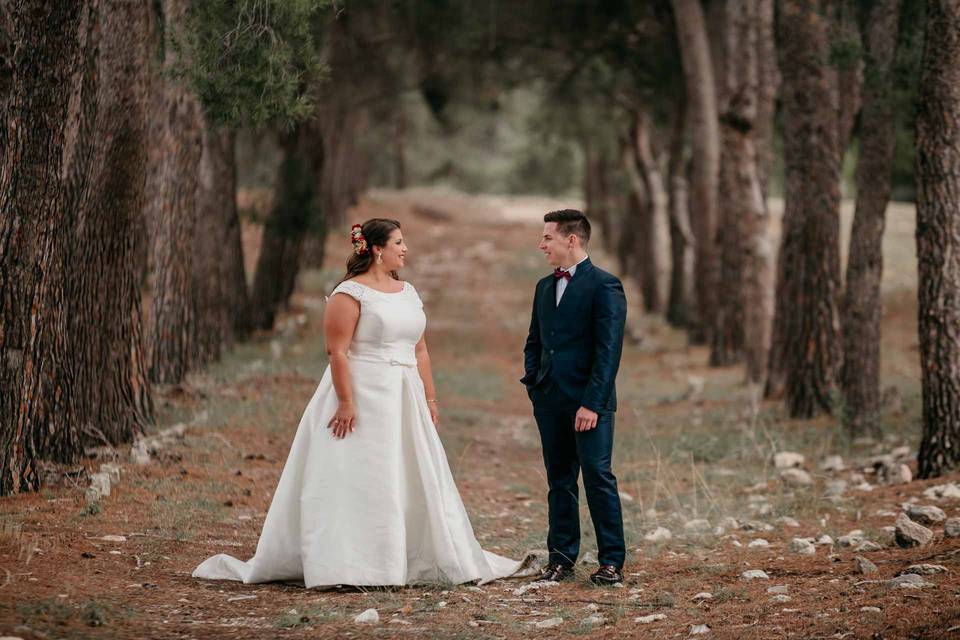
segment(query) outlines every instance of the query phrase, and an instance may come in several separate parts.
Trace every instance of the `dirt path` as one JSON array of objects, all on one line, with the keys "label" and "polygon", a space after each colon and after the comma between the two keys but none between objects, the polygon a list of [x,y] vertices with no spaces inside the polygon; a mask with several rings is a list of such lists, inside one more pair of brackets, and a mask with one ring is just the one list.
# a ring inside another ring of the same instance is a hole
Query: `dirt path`
[{"label": "dirt path", "polygon": [[[934,545],[905,551],[890,545],[888,528],[907,499],[941,506],[950,517],[960,514],[957,501],[928,501],[922,490],[953,479],[883,487],[869,474],[855,477],[872,456],[915,444],[918,410],[910,300],[899,294],[888,299],[885,377],[901,387],[885,415],[888,437],[882,442],[845,443],[831,418],[803,424],[785,420],[777,404],[753,404],[737,369],[707,369],[705,350],[687,347],[682,335],[631,309],[632,333],[643,339],[627,346],[619,382],[621,396],[615,465],[624,499],[628,547],[627,582],[622,589],[598,589],[587,584],[588,564],[576,582],[516,596],[517,582],[363,592],[309,591],[293,585],[246,585],[192,580],[191,568],[215,552],[250,557],[301,412],[325,368],[321,321],[324,292],[337,280],[350,245],[332,238],[328,270],[306,275],[294,306],[276,332],[239,347],[220,364],[158,398],[159,428],[186,424],[186,436],[142,467],[123,459],[123,479],[96,514],[85,510],[82,483],[64,480],[35,495],[0,500],[0,567],[9,572],[0,592],[0,635],[28,638],[185,638],[344,637],[517,638],[530,636],[687,637],[695,625],[707,625],[716,638],[950,637],[960,623],[958,541],[943,538],[940,524]],[[365,201],[353,219],[384,215],[401,218],[412,254],[406,276],[423,295],[429,317],[428,338],[442,400],[442,438],[477,534],[486,548],[518,558],[526,549],[543,548],[546,528],[545,488],[538,438],[519,379],[533,283],[548,270],[536,250],[537,216],[551,202],[471,197],[433,192],[377,192]],[[883,548],[864,554],[880,567],[876,575],[857,574],[851,548],[819,544],[813,556],[794,555],[788,548],[793,537],[843,536],[856,528]],[[785,486],[768,463],[773,452],[787,449],[804,453],[815,484],[810,488]],[[932,586],[916,589],[888,588],[883,582],[916,561],[941,564],[948,573],[926,576]],[[849,470],[825,472],[817,464],[825,454],[842,454]],[[360,626],[352,618],[369,607],[380,611],[380,625]],[[647,542],[642,537],[659,525],[673,532],[670,541]],[[584,551],[596,551],[584,501]],[[770,579],[746,581],[740,575],[747,569],[764,569]],[[828,483],[847,482],[840,497],[828,498]],[[534,623],[561,618],[557,627],[538,629]],[[665,618],[645,624],[634,620],[653,613]],[[594,250],[594,261],[609,268],[609,260]],[[786,593],[767,593],[776,584]]]}]

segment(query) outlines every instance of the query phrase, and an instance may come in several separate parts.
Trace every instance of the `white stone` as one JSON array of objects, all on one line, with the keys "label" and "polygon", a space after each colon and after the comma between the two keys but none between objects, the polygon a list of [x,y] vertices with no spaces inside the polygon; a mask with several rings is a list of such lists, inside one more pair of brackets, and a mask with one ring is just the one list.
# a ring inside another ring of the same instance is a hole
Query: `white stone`
[{"label": "white stone", "polygon": [[111,478],[109,473],[99,472],[90,475],[90,487],[102,496],[109,496],[111,493]]},{"label": "white stone", "polygon": [[855,546],[863,542],[866,538],[862,530],[857,529],[852,531],[845,535],[838,538],[836,542],[837,545],[842,548]]},{"label": "white stone", "polygon": [[834,541],[832,537],[825,534],[816,539],[816,544],[821,545],[833,545]]},{"label": "white stone", "polygon": [[854,563],[856,568],[859,573],[865,575],[878,572],[877,566],[869,560],[860,556],[854,556]]},{"label": "white stone", "polygon": [[125,536],[120,535],[116,535],[110,534],[112,535],[106,535],[101,537],[100,540],[111,542],[126,542],[127,540]]},{"label": "white stone", "polygon": [[672,540],[672,532],[664,527],[658,526],[658,527],[644,536],[644,540],[648,542],[657,542]]},{"label": "white stone", "polygon": [[834,479],[834,480],[827,481],[824,494],[828,497],[841,497],[846,490],[848,485],[846,481],[842,479]]},{"label": "white stone", "polygon": [[559,583],[555,581],[535,581],[523,585],[512,592],[514,596],[521,596],[530,591],[536,591],[545,588],[551,588],[557,586]]},{"label": "white stone", "polygon": [[775,468],[779,470],[798,467],[802,467],[805,459],[803,455],[798,453],[785,451],[776,453],[773,458]]},{"label": "white stone", "polygon": [[578,561],[578,564],[597,564],[598,562],[596,555],[592,552],[588,551],[583,554]]},{"label": "white stone", "polygon": [[949,484],[937,485],[924,490],[923,495],[928,498],[933,499],[960,499],[960,486],[954,483],[947,483]]},{"label": "white stone", "polygon": [[944,524],[944,533],[945,537],[952,538],[960,537],[960,518],[949,518]]},{"label": "white stone", "polygon": [[606,619],[603,615],[599,614],[594,614],[582,620],[582,624],[593,626],[596,625],[601,625],[606,623]]},{"label": "white stone", "polygon": [[773,595],[770,599],[771,602],[778,603],[787,603],[793,600],[790,595],[779,594],[777,595]]},{"label": "white stone", "polygon": [[788,527],[796,528],[800,527],[800,523],[795,519],[791,517],[787,516],[783,516],[779,518],[778,517],[777,522],[783,526]]},{"label": "white stone", "polygon": [[908,518],[906,514],[901,513],[898,517],[895,524],[895,541],[901,547],[923,546],[930,543],[933,538],[933,532],[920,524],[914,522]]},{"label": "white stone", "polygon": [[666,619],[667,615],[660,613],[655,613],[657,614],[652,614],[635,618],[635,623],[644,624],[649,624],[657,621]]},{"label": "white stone", "polygon": [[370,608],[361,613],[354,618],[354,623],[361,624],[378,624],[380,621],[380,617],[378,612],[375,608]]},{"label": "white stone", "polygon": [[699,592],[690,599],[694,601],[699,601],[713,599],[714,596],[708,592]]},{"label": "white stone", "polygon": [[865,606],[860,608],[860,611],[863,613],[880,614],[882,612],[880,608],[871,606]]},{"label": "white stone", "polygon": [[739,528],[739,524],[736,518],[728,516],[721,519],[718,525],[726,530],[735,530]]},{"label": "white stone", "polygon": [[935,586],[931,583],[925,581],[920,575],[914,574],[904,574],[887,581],[886,585],[891,588],[901,588],[916,589]]},{"label": "white stone", "polygon": [[868,552],[873,552],[882,550],[884,548],[882,546],[872,541],[868,540],[865,540],[860,543],[854,547],[854,550],[861,553]]},{"label": "white stone", "polygon": [[703,625],[692,625],[690,631],[690,635],[700,635],[709,634],[711,630],[709,626],[701,624]]},{"label": "white stone", "polygon": [[554,628],[560,626],[563,622],[563,618],[559,617],[554,617],[537,622],[534,626],[538,628],[543,629]]},{"label": "white stone", "polygon": [[748,580],[761,579],[766,580],[770,578],[765,571],[758,569],[750,569],[752,570],[747,570],[741,573],[741,579]]},{"label": "white stone", "polygon": [[774,594],[786,594],[788,591],[788,585],[776,585],[767,588],[767,593]]},{"label": "white stone", "polygon": [[947,518],[946,513],[938,507],[930,505],[920,505],[910,504],[905,506],[904,510],[912,521],[925,525],[929,525],[944,522]]},{"label": "white stone", "polygon": [[801,555],[813,555],[816,553],[816,549],[813,543],[806,539],[800,538],[793,538],[789,546],[790,552]]},{"label": "white stone", "polygon": [[782,482],[788,486],[797,487],[809,486],[813,484],[813,480],[809,473],[800,468],[789,468],[781,471],[779,475]]},{"label": "white stone", "polygon": [[845,465],[842,456],[838,455],[831,455],[826,457],[820,462],[820,467],[823,471],[832,472],[837,472],[845,470]]},{"label": "white stone", "polygon": [[945,566],[934,564],[923,563],[921,564],[915,564],[908,567],[902,572],[903,574],[910,573],[921,575],[933,575],[947,572],[948,570]]},{"label": "white stone", "polygon": [[688,531],[702,533],[710,530],[711,526],[708,520],[704,519],[695,519],[689,521],[684,524],[684,529]]},{"label": "white stone", "polygon": [[624,491],[619,491],[618,494],[620,498],[623,502],[634,502],[634,497],[630,494]]},{"label": "white stone", "polygon": [[767,540],[760,538],[751,541],[748,545],[749,548],[763,548],[768,547],[771,545]]}]

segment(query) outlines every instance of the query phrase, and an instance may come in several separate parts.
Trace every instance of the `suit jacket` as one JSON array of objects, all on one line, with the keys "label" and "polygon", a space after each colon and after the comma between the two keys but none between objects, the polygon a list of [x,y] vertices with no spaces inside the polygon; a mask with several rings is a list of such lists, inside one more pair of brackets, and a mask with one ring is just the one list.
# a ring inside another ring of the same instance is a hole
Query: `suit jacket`
[{"label": "suit jacket", "polygon": [[622,285],[618,278],[596,267],[587,259],[579,264],[572,279],[568,283],[559,305],[556,304],[556,284],[553,273],[537,282],[529,332],[525,347],[525,374],[521,381],[530,391],[549,377],[564,394],[579,402],[583,406],[598,413],[616,410],[615,379],[621,358],[626,312],[626,301]]}]

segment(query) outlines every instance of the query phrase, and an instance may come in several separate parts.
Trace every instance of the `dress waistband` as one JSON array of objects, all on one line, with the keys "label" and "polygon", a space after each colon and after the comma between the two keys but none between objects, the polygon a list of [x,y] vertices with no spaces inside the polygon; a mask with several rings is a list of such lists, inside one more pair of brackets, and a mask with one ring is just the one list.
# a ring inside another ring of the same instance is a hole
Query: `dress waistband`
[{"label": "dress waistband", "polygon": [[391,366],[416,367],[417,365],[415,358],[411,359],[400,356],[396,357],[391,357],[386,355],[370,354],[355,354],[349,353],[348,357],[353,360],[387,364]]}]

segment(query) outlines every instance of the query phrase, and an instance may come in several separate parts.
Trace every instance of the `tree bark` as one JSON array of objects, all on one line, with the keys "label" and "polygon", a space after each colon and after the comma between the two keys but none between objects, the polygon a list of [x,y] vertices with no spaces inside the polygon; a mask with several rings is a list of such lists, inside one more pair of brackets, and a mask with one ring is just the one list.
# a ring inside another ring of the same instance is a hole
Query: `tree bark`
[{"label": "tree bark", "polygon": [[698,0],[672,0],[686,87],[692,155],[691,204],[694,215],[696,242],[695,258],[697,317],[691,336],[694,342],[710,343],[716,303],[717,265],[714,239],[717,225],[717,191],[719,175],[720,147],[714,79],[709,44],[704,23],[703,11]]},{"label": "tree bark", "polygon": [[301,263],[301,251],[311,217],[318,215],[316,201],[316,170],[305,147],[311,143],[302,128],[298,128],[284,135],[281,145],[285,155],[279,170],[275,204],[265,225],[261,249],[257,264],[251,298],[251,311],[254,328],[264,330],[272,329],[277,312],[288,302],[294,288]]},{"label": "tree bark", "polygon": [[846,426],[853,436],[866,432],[878,434],[880,429],[880,342],[882,309],[881,282],[883,267],[882,243],[886,208],[889,203],[896,131],[892,94],[894,87],[893,66],[897,41],[900,0],[882,0],[871,7],[866,27],[866,82],[863,93],[859,159],[856,173],[857,197],[848,257],[842,321],[844,357],[841,378]]},{"label": "tree bark", "polygon": [[66,165],[67,112],[76,88],[73,83],[81,62],[81,26],[91,19],[91,2],[37,4],[21,1],[10,6],[12,29],[19,43],[14,52],[12,88],[3,116],[2,167],[0,174],[0,283],[3,325],[0,329],[0,421],[0,493],[5,495],[39,488],[41,477],[38,464],[44,457],[67,458],[78,446],[78,437],[65,418],[73,415],[72,395],[63,391],[72,387],[72,370],[62,365],[69,358],[67,290],[68,242],[75,220],[65,205],[66,195],[62,177]]},{"label": "tree bark", "polygon": [[779,26],[784,117],[785,193],[784,225],[778,288],[777,312],[781,314],[781,334],[773,336],[783,342],[770,355],[783,359],[770,368],[786,372],[785,383],[786,404],[791,417],[809,418],[821,411],[830,412],[839,356],[838,300],[840,288],[839,263],[840,152],[836,85],[829,65],[828,21],[822,3],[806,0],[784,0],[781,6]]},{"label": "tree bark", "polygon": [[777,63],[777,53],[774,34],[774,0],[759,0],[757,18],[757,59],[759,76],[757,114],[755,126],[754,139],[757,156],[757,169],[766,208],[769,192],[769,177],[774,159],[774,151],[773,147],[776,101],[780,83],[780,75]]},{"label": "tree bark", "polygon": [[918,457],[919,477],[924,478],[939,476],[957,467],[960,462],[960,0],[928,0],[926,7],[926,27],[916,131],[917,221],[917,248],[919,267],[919,339],[922,374],[923,434]]},{"label": "tree bark", "polygon": [[684,108],[679,108],[675,111],[673,124],[671,128],[668,168],[669,195],[668,201],[671,260],[670,288],[666,318],[669,323],[676,327],[688,327],[694,303],[692,296],[693,248],[695,243],[691,228],[687,204],[689,197],[686,178],[687,168],[685,133],[686,114]]},{"label": "tree bark", "polygon": [[645,310],[650,313],[659,313],[662,309],[659,281],[661,268],[657,248],[661,234],[661,226],[666,215],[665,191],[661,174],[656,161],[651,140],[651,120],[648,114],[638,112],[633,129],[632,144],[634,167],[643,186],[642,193],[646,195],[642,199],[638,190],[638,203],[642,205],[639,211],[637,242],[637,255],[640,261],[639,268],[642,292]]},{"label": "tree bark", "polygon": [[[194,235],[196,231],[199,168],[202,151],[203,113],[198,100],[181,81],[163,77],[155,117],[158,127],[154,170],[152,174],[148,214],[152,219],[153,233],[150,270],[152,275],[150,342],[150,377],[153,382],[171,384],[180,383],[188,371],[199,361],[196,341],[194,285]],[[172,35],[183,29],[186,9],[186,0],[163,0],[163,7],[166,60],[163,67],[171,69],[177,55],[172,40]]]}]

